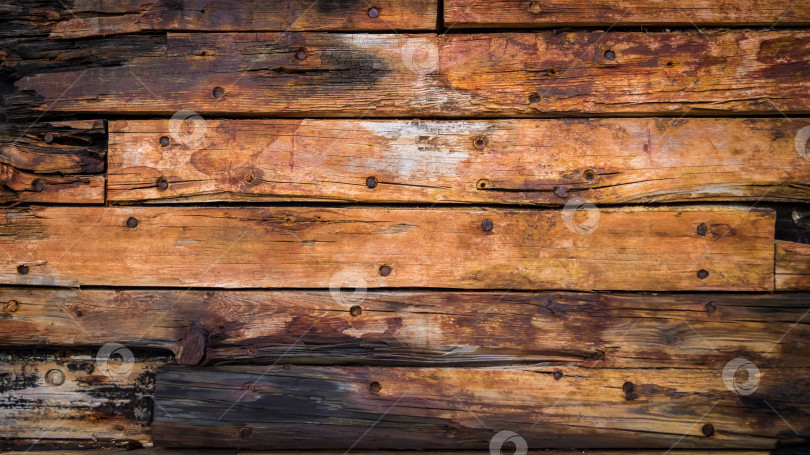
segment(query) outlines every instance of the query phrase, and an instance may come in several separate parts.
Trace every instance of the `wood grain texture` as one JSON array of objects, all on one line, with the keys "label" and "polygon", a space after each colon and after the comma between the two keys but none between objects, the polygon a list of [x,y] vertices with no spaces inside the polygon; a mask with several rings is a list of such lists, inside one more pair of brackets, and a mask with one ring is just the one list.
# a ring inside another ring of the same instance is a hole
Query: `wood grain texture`
[{"label": "wood grain texture", "polygon": [[[722,369],[577,369],[557,379],[552,368],[544,366],[477,369],[353,367],[292,367],[287,369],[277,366],[186,368],[158,368],[155,391],[156,409],[152,432],[155,443],[161,446],[258,448],[283,450],[332,449],[486,449],[498,431],[511,431],[523,437],[529,447],[614,448],[770,448],[788,440],[801,440],[791,428],[804,432],[810,423],[807,409],[808,385],[806,368],[761,370],[756,392],[743,397],[729,390],[720,378]],[[770,403],[790,424],[782,420],[766,403]],[[701,430],[712,424],[711,437]]]},{"label": "wood grain texture", "polygon": [[810,355],[803,346],[810,335],[810,328],[797,323],[810,309],[808,294],[770,295],[710,294],[655,295],[578,293],[462,292],[367,292],[336,288],[332,291],[295,291],[55,290],[35,288],[4,288],[0,293],[0,346],[13,347],[36,345],[65,348],[102,345],[116,341],[128,347],[172,350],[180,364],[215,363],[289,363],[462,366],[543,363],[556,366],[563,374],[570,368],[721,368],[729,359],[742,356],[764,368],[810,367]]},{"label": "wood grain texture", "polygon": [[105,183],[104,174],[107,145],[105,125],[103,121],[40,122],[28,125],[0,122],[0,202],[94,203],[103,203],[105,199]]},{"label": "wood grain texture", "polygon": [[[0,247],[4,252],[0,277],[2,284],[60,285],[251,287],[328,287],[336,275],[347,270],[357,274],[370,287],[427,287],[487,289],[715,290],[766,291],[773,290],[775,212],[765,209],[710,207],[598,209],[584,205],[580,210],[548,211],[453,208],[449,209],[240,207],[222,208],[152,207],[30,207],[4,210],[0,226]],[[493,228],[484,230],[487,219]]]},{"label": "wood grain texture", "polygon": [[456,28],[479,28],[595,26],[608,27],[638,25],[665,25],[670,27],[759,25],[768,27],[772,26],[807,25],[810,21],[810,0],[689,0],[672,3],[655,0],[545,0],[536,1],[516,0],[445,0],[444,5],[444,20],[447,25]]},{"label": "wood grain texture", "polygon": [[[188,454],[227,455],[301,455],[302,451],[268,451],[225,449],[207,449],[203,452],[199,449],[180,449],[176,448],[166,449],[150,447],[133,449],[93,449],[89,450],[29,451],[9,452],[14,455],[21,455],[25,454],[34,455],[154,455]],[[352,454],[365,455],[448,455],[447,451],[408,451],[404,450],[388,451],[374,451],[352,450]],[[789,455],[793,453],[788,450],[781,450],[768,451],[746,450],[712,450],[713,455]],[[571,455],[573,450],[528,450],[527,455]],[[620,455],[614,450],[579,450],[575,453],[582,455]],[[620,451],[621,455],[660,455],[661,451],[636,450],[626,451]],[[491,455],[488,450],[477,450],[475,451],[453,451],[451,455]],[[671,450],[669,455],[697,455],[694,450]],[[345,455],[345,450],[338,451],[319,451],[318,455]]]},{"label": "wood grain texture", "polygon": [[63,352],[57,355],[19,351],[5,351],[0,354],[0,398],[3,404],[0,408],[0,432],[3,436],[0,447],[11,448],[16,446],[15,440],[24,439],[39,441],[54,439],[69,439],[91,443],[124,444],[129,443],[137,446],[151,442],[149,427],[152,417],[154,381],[157,366],[168,362],[171,358],[157,356],[147,359],[134,357],[109,369],[107,365],[97,363],[98,358],[83,352]]},{"label": "wood grain texture", "polygon": [[779,291],[806,290],[810,290],[810,245],[806,244],[784,241],[776,241],[775,272],[775,288]]},{"label": "wood grain texture", "polygon": [[810,162],[795,151],[794,137],[808,122],[804,120],[764,119],[592,119],[465,121],[280,120],[195,120],[111,121],[108,181],[108,198],[113,201],[188,202],[230,201],[325,200],[379,202],[505,203],[563,205],[572,197],[581,197],[595,203],[643,203],[647,202],[767,200],[810,200]]},{"label": "wood grain texture", "polygon": [[[22,116],[18,105],[33,109],[28,115],[68,113],[141,114],[173,115],[182,109],[210,115],[254,115],[368,117],[415,116],[455,117],[628,115],[787,114],[810,114],[810,67],[807,60],[810,31],[724,31],[655,33],[609,32],[564,32],[421,35],[306,33],[169,33],[163,54],[150,46],[141,53],[118,54],[119,66],[86,65],[80,69],[35,74],[16,81],[17,96],[8,99],[9,111]],[[304,60],[295,57],[302,50]]]}]

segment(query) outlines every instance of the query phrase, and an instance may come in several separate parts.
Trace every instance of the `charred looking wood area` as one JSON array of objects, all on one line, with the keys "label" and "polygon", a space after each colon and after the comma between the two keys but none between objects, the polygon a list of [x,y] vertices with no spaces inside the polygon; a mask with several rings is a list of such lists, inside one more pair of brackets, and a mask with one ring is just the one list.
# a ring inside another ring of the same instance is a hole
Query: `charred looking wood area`
[{"label": "charred looking wood area", "polygon": [[0,9],[0,450],[21,453],[292,453],[563,454],[801,454],[810,452],[810,81],[810,0],[591,0],[5,0]]}]

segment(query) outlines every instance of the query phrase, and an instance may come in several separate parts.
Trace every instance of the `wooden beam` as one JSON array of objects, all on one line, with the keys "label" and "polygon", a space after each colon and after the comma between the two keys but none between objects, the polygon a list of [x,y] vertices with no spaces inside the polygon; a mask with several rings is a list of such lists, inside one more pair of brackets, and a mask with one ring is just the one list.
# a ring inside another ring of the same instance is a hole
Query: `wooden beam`
[{"label": "wooden beam", "polygon": [[337,274],[347,270],[357,274],[370,287],[425,287],[487,289],[663,290],[771,291],[774,285],[774,214],[773,210],[723,207],[627,208],[602,209],[576,201],[569,209],[548,211],[459,208],[444,209],[245,207],[218,208],[116,207],[29,207],[4,210],[0,219],[1,283],[34,285],[191,286],[236,288],[255,287],[328,287]]},{"label": "wooden beam", "polygon": [[551,0],[534,1],[514,0],[445,0],[444,5],[444,20],[449,27],[460,28],[551,27],[590,26],[608,27],[621,26],[654,25],[673,27],[718,26],[777,26],[807,25],[810,21],[810,0],[688,0],[675,3],[662,2],[658,0]]},{"label": "wooden beam", "polygon": [[612,368],[721,368],[731,358],[742,356],[764,368],[810,366],[810,353],[800,347],[810,335],[810,328],[797,323],[810,308],[810,299],[807,294],[771,295],[709,294],[654,295],[632,294],[484,292],[382,292],[348,289],[338,290],[339,282],[329,291],[58,290],[35,288],[4,288],[0,293],[0,346],[21,347],[36,345],[65,348],[120,343],[128,347],[172,350],[180,364],[235,362],[269,363],[368,364],[457,366],[544,363],[557,366],[564,375],[569,367]]},{"label": "wooden beam", "polygon": [[174,115],[183,109],[209,115],[260,115],[349,117],[433,116],[438,117],[522,117],[606,115],[806,114],[810,112],[807,48],[810,32],[737,30],[645,33],[623,32],[563,32],[423,35],[306,33],[169,33],[163,53],[150,46],[139,52],[117,54],[117,66],[90,63],[77,69],[34,73],[15,82],[20,92],[7,100],[13,115],[52,113],[154,114]]},{"label": "wooden beam", "polygon": [[36,443],[53,439],[69,439],[93,443],[142,445],[151,442],[149,424],[152,418],[154,379],[157,366],[169,362],[170,358],[157,356],[147,359],[128,355],[132,351],[119,351],[118,357],[102,357],[84,352],[51,354],[25,351],[5,351],[0,354],[0,399],[4,403],[0,408],[0,432],[3,436],[0,447],[16,447],[15,439],[32,440]]},{"label": "wooden beam", "polygon": [[31,202],[64,203],[103,203],[105,199],[105,184],[104,173],[107,146],[105,125],[103,121],[40,122],[29,125],[0,122],[0,203]]},{"label": "wooden beam", "polygon": [[530,448],[561,447],[584,448],[733,448],[766,449],[782,442],[800,440],[793,429],[809,426],[807,368],[759,370],[755,393],[746,396],[733,392],[739,384],[749,385],[741,377],[728,388],[721,378],[724,369],[577,369],[557,379],[552,367],[542,366],[478,369],[354,367],[312,367],[277,365],[201,368],[158,368],[155,393],[156,407],[152,433],[155,444],[165,447],[226,447],[287,450],[332,449],[485,449],[500,431],[516,432]]},{"label": "wooden beam", "polygon": [[632,203],[689,201],[810,200],[810,163],[795,150],[794,137],[808,122],[804,120],[766,119],[584,119],[469,121],[278,120],[206,120],[194,117],[190,120],[131,120],[110,122],[108,196],[111,201],[178,202],[312,200],[391,202],[498,203],[564,205],[570,197],[581,197],[595,203]]},{"label": "wooden beam", "polygon": [[776,241],[776,247],[775,286],[777,291],[810,290],[810,245],[806,244],[784,241]]}]

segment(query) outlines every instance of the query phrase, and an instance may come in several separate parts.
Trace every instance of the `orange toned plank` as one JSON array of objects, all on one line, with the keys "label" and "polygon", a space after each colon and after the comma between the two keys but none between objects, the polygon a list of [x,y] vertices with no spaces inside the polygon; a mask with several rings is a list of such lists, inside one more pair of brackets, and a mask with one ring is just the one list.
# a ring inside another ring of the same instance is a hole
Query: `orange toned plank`
[{"label": "orange toned plank", "polygon": [[601,209],[585,206],[576,212],[453,208],[443,209],[242,207],[222,208],[149,207],[31,207],[4,210],[0,219],[0,251],[4,251],[0,268],[0,282],[7,284],[251,287],[328,287],[335,274],[352,269],[371,287],[434,287],[488,289],[721,290],[764,291],[773,289],[774,228],[775,216],[772,210],[719,207]]},{"label": "orange toned plank", "polygon": [[776,268],[775,272],[776,284],[776,290],[780,291],[803,290],[810,290],[810,245],[806,244],[784,241],[776,241]]},{"label": "orange toned plank", "polygon": [[35,345],[64,349],[118,342],[132,348],[172,350],[180,364],[217,363],[366,364],[457,366],[549,363],[562,373],[579,366],[594,368],[719,368],[743,351],[748,360],[764,368],[810,367],[810,353],[802,348],[810,334],[810,326],[795,323],[810,309],[810,294],[664,294],[479,292],[338,290],[338,286],[356,286],[353,275],[336,281],[331,291],[78,290],[31,288],[0,288],[0,346],[17,348]]},{"label": "orange toned plank", "polygon": [[75,0],[64,3],[69,11],[61,14],[62,19],[53,26],[51,36],[58,39],[67,39],[155,31],[218,31],[222,32],[330,30],[337,31],[380,31],[435,30],[437,25],[437,0],[377,0],[370,2],[363,0],[251,0],[236,2],[219,2],[208,0],[183,0],[179,1],[159,0]]},{"label": "orange toned plank", "polygon": [[110,123],[110,151],[108,173],[108,198],[113,201],[190,202],[226,201],[327,200],[379,202],[505,203],[562,205],[576,196],[598,203],[632,203],[685,201],[810,200],[810,162],[796,151],[794,137],[809,123],[805,120],[761,119],[588,119],[456,121],[304,120],[228,120],[196,119],[196,123],[164,120],[116,121]]},{"label": "orange toned plank", "polygon": [[810,85],[807,58],[810,41],[810,31],[740,31],[650,33],[596,32],[419,35],[299,33],[169,33],[164,53],[156,55],[154,49],[119,55],[113,67],[91,62],[79,70],[40,73],[24,77],[15,83],[21,94],[13,95],[10,111],[23,116],[15,106],[31,106],[33,116],[43,113],[131,113],[173,115],[182,109],[213,115],[252,115],[366,117],[415,116],[464,117],[669,114],[674,115],[761,113],[810,114]]},{"label": "orange toned plank", "polygon": [[810,22],[810,0],[688,0],[674,3],[657,0],[541,0],[534,1],[520,0],[445,0],[444,5],[444,18],[447,25],[453,27],[533,27],[598,26],[605,27],[639,25],[696,26],[747,25],[771,26],[806,25]]},{"label": "orange toned plank", "polygon": [[106,155],[106,129],[103,121],[67,121],[26,124],[0,123],[0,202],[103,203],[105,199],[105,180],[103,175]]},{"label": "orange toned plank", "polygon": [[[162,447],[233,447],[249,449],[336,449],[353,446],[358,449],[486,449],[500,431],[510,431],[530,447],[619,448],[742,448],[763,449],[803,439],[792,430],[809,426],[807,367],[768,369],[749,366],[756,376],[731,376],[741,369],[732,366],[724,377],[724,367],[692,369],[621,369],[575,368],[558,377],[550,365],[517,366],[497,368],[387,368],[383,367],[243,366],[205,368],[165,367],[157,369],[155,392],[156,407],[152,433],[155,444]],[[749,378],[756,387],[753,394],[742,395],[734,390],[750,391]]]}]

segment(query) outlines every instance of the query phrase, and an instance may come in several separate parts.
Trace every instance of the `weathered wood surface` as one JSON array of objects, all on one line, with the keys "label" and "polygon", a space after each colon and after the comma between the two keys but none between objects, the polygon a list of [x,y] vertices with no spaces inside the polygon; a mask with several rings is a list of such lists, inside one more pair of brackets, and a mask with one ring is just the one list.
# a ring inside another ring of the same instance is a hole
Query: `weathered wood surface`
[{"label": "weathered wood surface", "polygon": [[600,369],[578,368],[557,379],[551,366],[458,369],[359,367],[272,366],[199,367],[158,368],[155,391],[156,411],[151,433],[157,446],[262,448],[267,449],[486,449],[498,431],[513,431],[526,440],[528,447],[625,448],[772,448],[779,442],[799,439],[793,429],[806,434],[810,419],[807,409],[809,387],[806,368],[761,369],[756,390],[751,395],[737,395],[733,387],[750,379],[739,377],[729,390],[721,379],[722,369]]},{"label": "weathered wood surface", "polygon": [[16,440],[46,441],[52,439],[70,439],[90,443],[123,444],[138,445],[151,442],[149,426],[152,418],[154,379],[157,366],[166,364],[171,358],[155,356],[145,359],[119,353],[120,357],[112,356],[107,362],[87,353],[62,352],[57,355],[24,351],[5,351],[0,354],[0,397],[3,404],[0,408],[0,447],[17,447]]},{"label": "weathered wood surface", "polygon": [[799,243],[783,241],[776,241],[775,272],[775,287],[777,291],[810,290],[810,245]]},{"label": "weathered wood surface", "polygon": [[242,362],[259,363],[280,363],[436,365],[495,365],[546,362],[561,366],[581,366],[615,368],[638,367],[721,368],[729,358],[744,355],[757,365],[768,368],[810,366],[810,354],[802,347],[810,332],[805,325],[795,325],[810,308],[810,298],[807,294],[771,295],[703,294],[670,295],[488,292],[368,292],[336,288],[331,291],[161,291],[51,290],[32,288],[4,288],[0,294],[0,347],[39,345],[68,348],[117,342],[129,347],[172,350],[181,364]]},{"label": "weathered wood surface", "polygon": [[190,286],[239,288],[254,287],[328,287],[338,273],[354,272],[370,287],[426,287],[486,289],[652,290],[703,290],[768,291],[774,288],[774,214],[772,210],[715,206],[662,208],[602,208],[584,205],[578,210],[545,210],[453,208],[448,209],[253,207],[23,207],[4,210],[0,226],[0,247],[4,252],[0,283],[33,285]]},{"label": "weathered wood surface", "polygon": [[639,25],[663,25],[674,27],[754,25],[768,26],[810,25],[810,0],[688,0],[675,3],[656,0],[545,0],[534,1],[513,0],[444,0],[444,22],[452,28],[477,28],[599,26],[605,27]]},{"label": "weathered wood surface", "polygon": [[[730,114],[802,114],[810,112],[810,66],[807,59],[810,31],[737,31],[656,33],[590,32],[420,35],[305,33],[169,33],[164,48],[157,42],[139,52],[98,57],[81,68],[28,75],[15,83],[22,92],[7,98],[9,113],[18,116],[30,106],[32,117],[46,111],[50,113],[158,114],[171,115],[185,109],[205,114],[230,114],[357,117],[424,116],[451,117],[526,117],[555,115]],[[118,66],[102,66],[106,58],[118,61]]]},{"label": "weathered wood surface", "polygon": [[192,116],[192,120],[111,121],[108,181],[109,201],[223,201],[330,200],[376,202],[510,203],[564,205],[570,197],[582,197],[594,203],[628,203],[672,201],[810,200],[810,162],[796,152],[794,137],[808,122],[804,120],[764,119],[597,119],[461,121],[273,120],[201,120]]},{"label": "weathered wood surface", "polygon": [[105,199],[105,181],[104,176],[107,141],[104,121],[70,121],[66,122],[34,123],[29,125],[0,122],[0,202],[96,203],[103,203]]},{"label": "weathered wood surface", "polygon": [[[252,450],[224,449],[201,449],[163,448],[145,447],[134,449],[112,449],[78,450],[7,452],[13,455],[114,455],[164,455],[181,454],[236,455],[301,455],[302,451],[271,451],[267,452]],[[625,450],[618,453],[614,450],[578,450],[574,452],[570,450],[529,450],[526,455],[570,455],[574,453],[581,455],[661,455],[661,451],[635,450]],[[351,450],[351,454],[364,455],[493,455],[488,450],[466,451],[454,451],[450,453],[443,451],[407,451],[403,450],[389,451],[375,451]],[[788,450],[761,451],[743,450],[712,450],[712,455],[795,455]],[[695,451],[685,450],[673,450],[668,452],[668,455],[695,455]],[[338,451],[319,451],[318,455],[346,455],[345,450]],[[505,446],[503,452],[508,453],[508,446]]]}]

